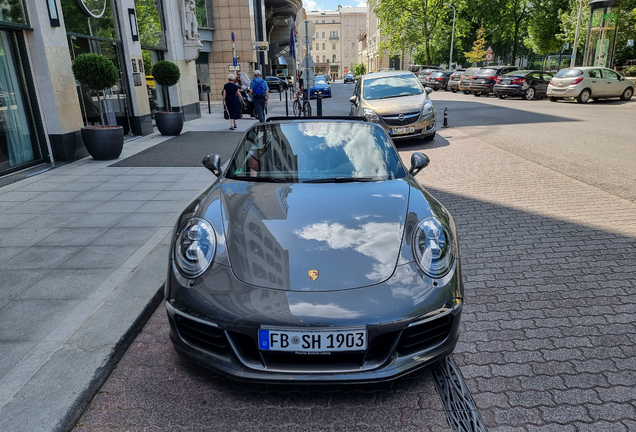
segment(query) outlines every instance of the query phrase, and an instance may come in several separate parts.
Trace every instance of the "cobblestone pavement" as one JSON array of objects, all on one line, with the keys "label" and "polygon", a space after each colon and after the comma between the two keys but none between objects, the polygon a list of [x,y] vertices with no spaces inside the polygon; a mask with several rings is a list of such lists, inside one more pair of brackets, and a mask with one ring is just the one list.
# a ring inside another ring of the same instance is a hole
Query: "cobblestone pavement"
[{"label": "cobblestone pavement", "polygon": [[[456,220],[461,248],[467,296],[460,341],[454,356],[490,431],[636,431],[636,296],[636,205],[630,202],[533,163],[450,128],[424,152],[431,158],[431,165],[418,175],[418,181],[447,207]],[[411,149],[402,147],[402,157],[408,161]]]},{"label": "cobblestone pavement", "polygon": [[78,423],[77,432],[112,430],[140,431],[144,430],[199,431],[381,431],[449,431],[448,425],[428,369],[390,383],[353,386],[292,386],[247,384],[225,379],[194,364],[175,353],[168,336],[169,328],[163,303],[157,310],[95,398]]}]

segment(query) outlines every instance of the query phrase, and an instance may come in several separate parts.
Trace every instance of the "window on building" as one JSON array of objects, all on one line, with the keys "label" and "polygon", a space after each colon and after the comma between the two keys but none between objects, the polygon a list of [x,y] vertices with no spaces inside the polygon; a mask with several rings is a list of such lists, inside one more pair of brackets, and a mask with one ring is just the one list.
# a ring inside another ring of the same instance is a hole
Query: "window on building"
[{"label": "window on building", "polygon": [[325,32],[322,32],[322,37],[324,40],[325,36]]},{"label": "window on building", "polygon": [[325,50],[326,50],[326,45],[324,42],[322,45],[322,49]]},{"label": "window on building", "polygon": [[316,39],[319,38],[319,32],[316,32]]},{"label": "window on building", "polygon": [[319,63],[320,61],[320,57],[318,54],[316,57],[316,62]]},{"label": "window on building", "polygon": [[322,59],[323,63],[327,62],[326,61],[326,56],[324,55],[323,54]]},{"label": "window on building", "polygon": [[336,21],[334,20],[332,20],[332,23],[336,23]]},{"label": "window on building", "polygon": [[336,48],[336,44],[334,43],[332,43],[332,50],[335,50]]},{"label": "window on building", "polygon": [[322,20],[322,23],[325,23],[325,20]]},{"label": "window on building", "polygon": [[332,61],[334,64],[337,60],[336,61],[336,56],[335,53],[332,57]]},{"label": "window on building", "polygon": [[204,28],[208,27],[208,21],[207,16],[206,5],[205,0],[196,0],[196,15],[197,23],[199,27],[203,27]]},{"label": "window on building", "polygon": [[319,50],[319,44],[316,44],[316,50]]}]

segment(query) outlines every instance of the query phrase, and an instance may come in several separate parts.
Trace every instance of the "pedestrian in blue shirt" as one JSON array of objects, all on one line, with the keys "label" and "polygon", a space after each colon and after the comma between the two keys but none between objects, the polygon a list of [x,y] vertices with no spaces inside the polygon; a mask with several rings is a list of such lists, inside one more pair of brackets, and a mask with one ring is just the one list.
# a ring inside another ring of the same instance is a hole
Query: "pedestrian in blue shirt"
[{"label": "pedestrian in blue shirt", "polygon": [[265,107],[267,107],[269,96],[269,88],[266,81],[261,77],[261,70],[255,70],[254,73],[255,77],[250,84],[250,91],[253,96],[254,100],[255,110],[260,122],[265,122],[265,114],[264,116]]}]

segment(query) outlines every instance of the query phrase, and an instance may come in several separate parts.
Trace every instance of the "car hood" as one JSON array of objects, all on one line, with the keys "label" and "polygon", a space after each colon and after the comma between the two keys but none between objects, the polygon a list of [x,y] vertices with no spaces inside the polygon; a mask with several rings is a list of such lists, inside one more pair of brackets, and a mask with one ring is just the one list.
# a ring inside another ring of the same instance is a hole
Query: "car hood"
[{"label": "car hood", "polygon": [[416,95],[382,99],[364,100],[364,106],[368,107],[380,115],[384,116],[393,114],[397,115],[421,110],[426,100],[426,92],[422,92],[422,94]]},{"label": "car hood", "polygon": [[405,180],[360,183],[292,184],[253,183],[226,179],[221,187],[225,233],[230,264],[234,275],[243,282],[261,287],[297,291],[334,291],[358,288],[384,282],[393,274],[398,260],[408,207],[410,187]]}]

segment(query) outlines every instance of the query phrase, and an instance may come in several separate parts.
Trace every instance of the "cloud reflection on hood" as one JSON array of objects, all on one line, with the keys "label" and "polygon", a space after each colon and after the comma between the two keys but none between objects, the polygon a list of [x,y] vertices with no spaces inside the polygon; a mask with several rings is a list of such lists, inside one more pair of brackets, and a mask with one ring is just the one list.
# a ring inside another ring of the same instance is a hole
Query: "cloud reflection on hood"
[{"label": "cloud reflection on hood", "polygon": [[359,311],[352,311],[332,303],[326,304],[316,304],[305,302],[298,302],[300,303],[290,304],[289,308],[292,314],[297,317],[310,317],[331,318],[335,319],[342,318],[356,318],[362,315]]},{"label": "cloud reflection on hood", "polygon": [[383,223],[369,222],[358,228],[348,228],[338,223],[315,223],[295,232],[300,238],[325,242],[332,249],[340,249],[351,248],[364,255],[374,259],[378,262],[373,264],[371,272],[365,275],[370,280],[378,282],[388,279],[394,271],[398,256],[401,242],[401,225],[397,223]]},{"label": "cloud reflection on hood", "polygon": [[345,123],[341,124],[327,123],[310,123],[303,126],[302,133],[306,136],[310,136],[324,138],[324,146],[329,147],[343,147],[345,152],[349,158],[355,169],[353,177],[380,177],[385,178],[388,174],[387,164],[382,151],[376,145],[368,145],[376,140],[371,128],[362,128],[358,127],[352,128],[350,124]]}]

